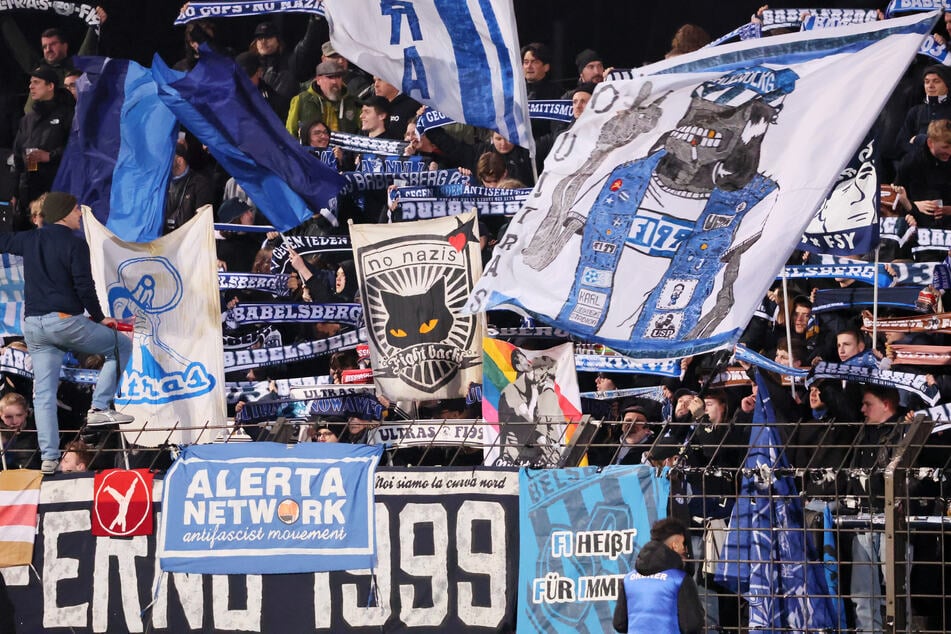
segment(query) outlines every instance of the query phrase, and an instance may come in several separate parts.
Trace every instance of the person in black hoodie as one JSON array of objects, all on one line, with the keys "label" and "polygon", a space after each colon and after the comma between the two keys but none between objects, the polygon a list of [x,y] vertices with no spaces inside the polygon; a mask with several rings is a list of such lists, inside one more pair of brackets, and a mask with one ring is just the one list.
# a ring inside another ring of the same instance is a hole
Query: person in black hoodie
[{"label": "person in black hoodie", "polygon": [[619,632],[666,634],[679,632],[683,634],[698,633],[702,630],[704,619],[696,586],[691,577],[684,569],[686,554],[685,542],[687,531],[683,523],[673,517],[657,521],[651,528],[651,540],[639,551],[635,564],[635,571],[626,575],[619,591],[613,622],[614,629]]},{"label": "person in black hoodie", "polygon": [[941,65],[933,65],[926,67],[922,74],[924,90],[924,101],[909,109],[898,135],[896,146],[904,151],[909,151],[912,145],[924,143],[928,127],[931,121],[942,119],[951,119],[951,99],[949,99],[949,88],[951,88],[951,69]]}]

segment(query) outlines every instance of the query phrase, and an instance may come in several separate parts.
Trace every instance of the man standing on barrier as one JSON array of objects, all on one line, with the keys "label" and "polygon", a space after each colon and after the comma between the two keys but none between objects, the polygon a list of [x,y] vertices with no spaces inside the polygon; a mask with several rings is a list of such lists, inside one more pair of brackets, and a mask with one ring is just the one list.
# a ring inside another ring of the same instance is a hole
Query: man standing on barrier
[{"label": "man standing on barrier", "polygon": [[110,409],[121,371],[131,352],[131,340],[114,331],[117,321],[103,314],[92,276],[88,244],[73,233],[81,227],[82,212],[74,196],[60,192],[49,192],[43,204],[44,226],[39,229],[0,235],[0,251],[22,256],[24,261],[24,286],[25,302],[23,332],[33,362],[34,382],[34,410],[44,475],[55,473],[60,457],[56,396],[63,360],[67,351],[104,355],[105,362],[99,374],[86,424],[103,425],[132,422],[134,417]]}]

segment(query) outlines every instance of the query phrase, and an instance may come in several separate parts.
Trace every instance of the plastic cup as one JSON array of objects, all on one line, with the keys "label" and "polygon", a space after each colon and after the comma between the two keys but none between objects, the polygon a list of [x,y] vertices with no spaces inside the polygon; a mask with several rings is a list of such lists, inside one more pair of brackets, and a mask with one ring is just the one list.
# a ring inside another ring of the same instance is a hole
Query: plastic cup
[{"label": "plastic cup", "polygon": [[26,165],[27,171],[32,172],[38,171],[38,162],[33,153],[39,148],[26,148],[25,151],[24,157]]}]

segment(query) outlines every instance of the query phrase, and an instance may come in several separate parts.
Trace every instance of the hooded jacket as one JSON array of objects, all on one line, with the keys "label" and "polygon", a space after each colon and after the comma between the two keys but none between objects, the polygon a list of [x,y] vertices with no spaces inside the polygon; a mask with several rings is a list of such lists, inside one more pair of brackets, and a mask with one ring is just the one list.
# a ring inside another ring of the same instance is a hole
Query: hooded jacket
[{"label": "hooded jacket", "polygon": [[[613,622],[614,628],[617,632],[637,634],[648,632],[652,634],[700,633],[704,625],[704,615],[696,586],[692,578],[683,572],[684,564],[681,556],[661,542],[652,539],[640,550],[635,563],[635,573],[627,574],[619,591]],[[669,571],[674,571],[680,574],[670,575],[665,583],[675,583],[681,578],[676,594],[676,606],[670,602],[671,593],[653,584],[641,584],[640,580]]]},{"label": "hooded jacket", "polygon": [[911,145],[924,142],[930,122],[939,119],[951,119],[951,69],[942,65],[933,65],[926,68],[922,75],[922,79],[929,74],[936,74],[941,78],[949,89],[949,93],[940,97],[925,97],[924,102],[916,105],[909,109],[899,133],[896,146],[906,152],[910,149]]}]

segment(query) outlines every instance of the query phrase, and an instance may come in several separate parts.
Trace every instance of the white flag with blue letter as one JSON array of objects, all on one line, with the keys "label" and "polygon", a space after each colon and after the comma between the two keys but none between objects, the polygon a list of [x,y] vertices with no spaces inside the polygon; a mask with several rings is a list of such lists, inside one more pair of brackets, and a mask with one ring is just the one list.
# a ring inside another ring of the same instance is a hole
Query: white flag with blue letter
[{"label": "white flag with blue letter", "polygon": [[521,62],[512,0],[436,0],[426,3],[403,0],[382,0],[372,3],[355,2],[351,0],[327,0],[325,9],[330,28],[330,38],[336,50],[349,61],[394,85],[411,98],[437,109],[457,121],[494,130],[513,143],[534,150],[528,113],[526,84],[521,73]]},{"label": "white flag with blue letter", "polygon": [[465,310],[475,312],[506,305],[518,307],[577,336],[638,358],[675,358],[732,346],[849,159],[853,155],[937,16],[929,15],[789,35],[706,49],[640,69],[638,78],[600,83],[580,120],[557,139],[539,182],[501,240]]},{"label": "white flag with blue letter", "polygon": [[211,206],[205,206],[191,220],[174,232],[147,243],[124,242],[99,223],[90,212],[84,214],[84,226],[90,249],[92,269],[98,295],[106,313],[115,319],[134,323],[133,353],[119,381],[116,408],[137,418],[126,432],[129,441],[142,446],[155,446],[165,443],[185,444],[210,440],[214,432],[201,433],[202,427],[226,422],[222,336],[215,247]]}]

